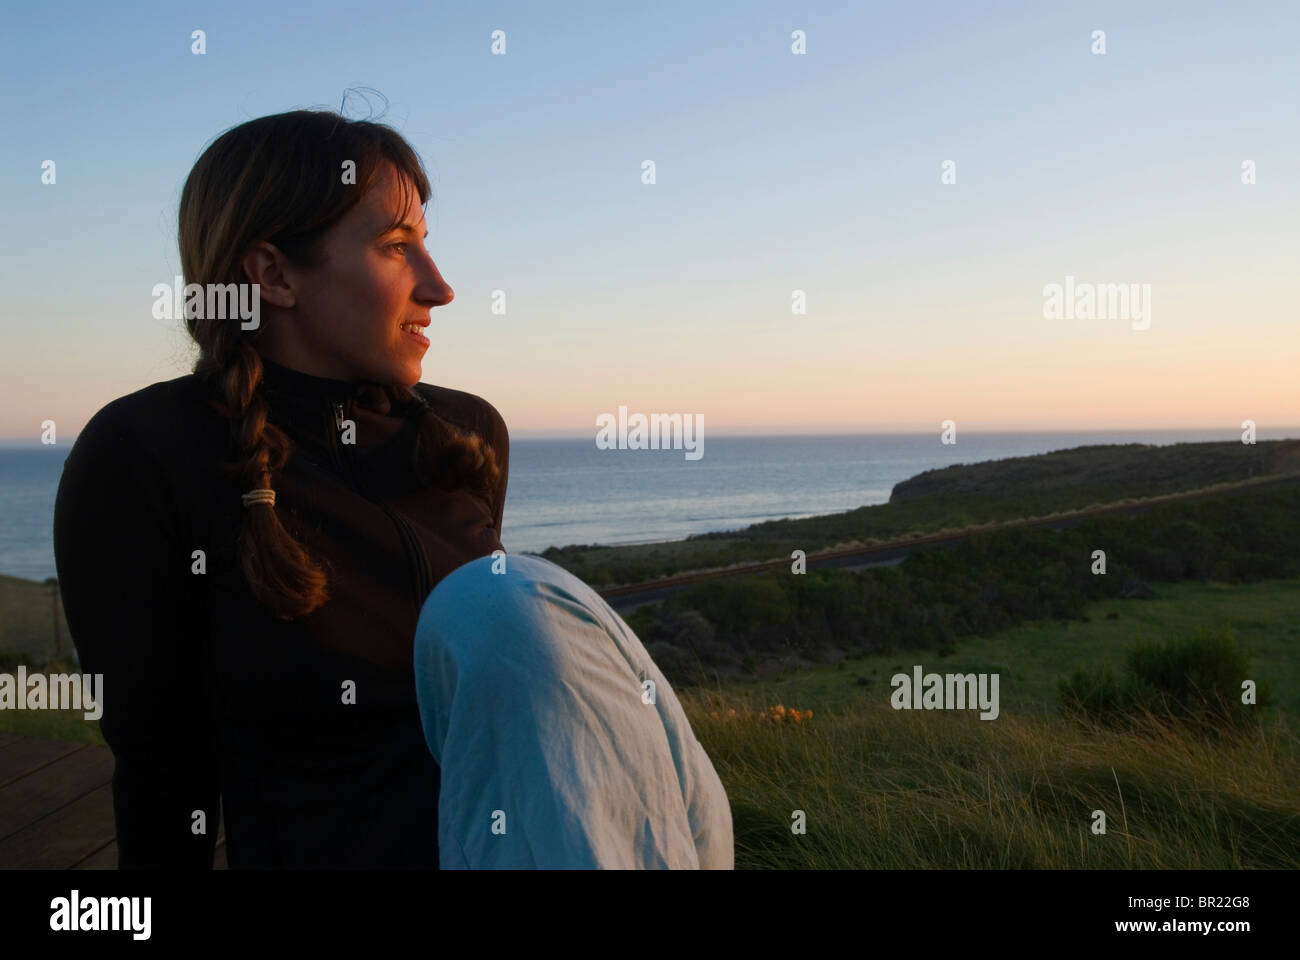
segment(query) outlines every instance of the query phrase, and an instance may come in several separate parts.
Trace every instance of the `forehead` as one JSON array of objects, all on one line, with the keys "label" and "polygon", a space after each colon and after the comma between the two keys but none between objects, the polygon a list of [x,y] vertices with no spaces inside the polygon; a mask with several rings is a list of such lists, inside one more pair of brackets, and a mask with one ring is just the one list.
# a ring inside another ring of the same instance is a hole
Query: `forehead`
[{"label": "forehead", "polygon": [[387,164],[373,186],[353,210],[354,220],[364,230],[379,231],[398,220],[418,225],[423,223],[424,217],[419,194],[409,177],[402,175],[391,164]]}]

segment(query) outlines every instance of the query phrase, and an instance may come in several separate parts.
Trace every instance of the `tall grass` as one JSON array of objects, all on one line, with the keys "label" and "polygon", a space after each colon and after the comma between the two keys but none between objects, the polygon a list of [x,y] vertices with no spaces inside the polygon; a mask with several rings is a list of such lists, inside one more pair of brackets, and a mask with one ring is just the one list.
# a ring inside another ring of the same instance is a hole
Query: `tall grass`
[{"label": "tall grass", "polygon": [[[1207,738],[1186,727],[1152,718],[1139,730],[1108,729],[1044,715],[981,721],[974,711],[894,711],[883,697],[836,711],[819,710],[811,720],[795,724],[727,716],[728,708],[761,710],[767,705],[745,703],[742,694],[692,690],[681,696],[694,730],[713,762],[732,802],[737,868],[821,869],[828,868],[1300,868],[1300,743],[1284,724],[1273,721],[1240,738]],[[1106,812],[1106,834],[1092,833],[1094,810]],[[792,813],[804,810],[807,833],[792,833]]]}]

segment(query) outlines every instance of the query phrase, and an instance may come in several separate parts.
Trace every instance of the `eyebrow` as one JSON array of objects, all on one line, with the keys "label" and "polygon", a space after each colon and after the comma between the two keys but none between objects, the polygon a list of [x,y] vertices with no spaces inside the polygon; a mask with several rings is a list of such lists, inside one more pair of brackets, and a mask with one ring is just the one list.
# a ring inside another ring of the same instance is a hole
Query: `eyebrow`
[{"label": "eyebrow", "polygon": [[[402,223],[384,230],[378,235],[381,236],[395,232],[402,232],[413,235],[416,235],[415,225],[408,223]],[[427,239],[428,235],[427,226],[421,239]]]}]

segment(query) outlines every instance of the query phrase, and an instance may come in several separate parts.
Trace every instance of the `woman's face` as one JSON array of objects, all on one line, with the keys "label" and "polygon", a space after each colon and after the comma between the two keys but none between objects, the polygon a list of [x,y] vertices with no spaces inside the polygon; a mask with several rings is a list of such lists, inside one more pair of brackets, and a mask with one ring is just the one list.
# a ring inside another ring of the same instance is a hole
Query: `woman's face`
[{"label": "woman's face", "polygon": [[[422,360],[430,342],[423,334],[410,332],[412,324],[421,331],[430,324],[430,308],[451,302],[454,295],[423,245],[427,230],[417,191],[390,166],[371,191],[321,238],[321,266],[304,270],[289,263],[283,254],[261,245],[243,261],[250,278],[260,284],[264,330],[258,349],[274,361],[309,374],[337,379],[411,385],[421,380]],[[403,213],[400,226],[387,230],[399,209]]]}]

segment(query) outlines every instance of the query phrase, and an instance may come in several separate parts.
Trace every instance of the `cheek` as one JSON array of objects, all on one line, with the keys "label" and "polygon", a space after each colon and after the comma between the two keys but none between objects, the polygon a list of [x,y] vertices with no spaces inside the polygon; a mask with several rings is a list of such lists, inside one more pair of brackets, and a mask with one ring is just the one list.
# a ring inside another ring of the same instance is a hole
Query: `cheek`
[{"label": "cheek", "polygon": [[411,313],[409,302],[410,298],[408,290],[399,283],[386,281],[376,285],[371,295],[369,309],[374,323],[384,328],[385,332],[395,336],[400,323],[409,318]]},{"label": "cheek", "polygon": [[383,276],[381,268],[359,273],[347,279],[345,289],[329,309],[336,323],[341,326],[338,337],[360,347],[392,339],[393,331],[401,320],[403,308],[400,293],[388,277]]},{"label": "cheek", "polygon": [[402,334],[397,325],[409,314],[406,304],[409,295],[394,278],[401,269],[395,258],[391,263],[376,255],[348,251],[347,256],[337,256],[313,293],[318,323],[315,333],[319,340],[331,344],[336,351],[358,359],[373,354],[378,350],[387,353]]}]

